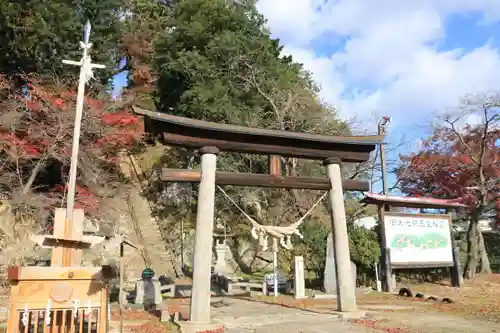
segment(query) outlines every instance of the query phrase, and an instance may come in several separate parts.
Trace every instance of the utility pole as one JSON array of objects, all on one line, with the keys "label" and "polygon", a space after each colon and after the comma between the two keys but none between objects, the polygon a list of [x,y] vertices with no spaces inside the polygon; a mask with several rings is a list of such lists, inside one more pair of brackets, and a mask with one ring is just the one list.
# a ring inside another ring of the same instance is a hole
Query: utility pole
[{"label": "utility pole", "polygon": [[[395,285],[395,276],[392,272],[392,269],[390,261],[390,248],[387,247],[385,236],[385,223],[384,218],[385,212],[390,210],[389,205],[378,206],[378,212],[381,236],[381,256],[380,260],[381,266],[383,285],[383,290],[386,292],[391,292]],[[383,192],[384,196],[388,194],[388,179],[385,155],[384,142],[379,146],[380,152],[380,159],[382,176]],[[378,124],[378,134],[386,136],[386,127],[390,121],[390,117],[384,115]]]},{"label": "utility pole", "polygon": [[[78,160],[79,146],[83,107],[85,95],[85,84],[93,77],[92,68],[105,68],[105,65],[92,64],[88,52],[92,45],[89,41],[91,26],[88,20],[84,28],[84,39],[80,42],[80,46],[83,50],[83,55],[80,61],[63,60],[63,63],[69,65],[80,66],[80,73],[77,97],[77,101],[74,128],[71,161],[67,194],[66,224],[70,223],[73,219],[75,200],[76,183]],[[65,230],[65,234],[69,232],[69,230]]]},{"label": "utility pole", "polygon": [[[388,180],[387,169],[384,144],[380,144],[380,159],[382,175],[383,192],[384,196],[388,194]],[[389,116],[384,116],[380,121],[378,125],[378,135],[386,135],[386,127],[391,120]]]}]

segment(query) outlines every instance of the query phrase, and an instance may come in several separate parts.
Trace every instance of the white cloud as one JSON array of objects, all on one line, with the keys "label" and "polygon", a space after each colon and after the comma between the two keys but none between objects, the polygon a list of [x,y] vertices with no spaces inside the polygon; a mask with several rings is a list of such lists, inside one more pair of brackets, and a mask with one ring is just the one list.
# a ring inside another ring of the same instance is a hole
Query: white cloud
[{"label": "white cloud", "polygon": [[[338,106],[345,117],[350,117],[355,114],[362,118],[371,117],[375,113],[392,115],[395,125],[419,117],[429,118],[437,111],[456,104],[459,98],[465,94],[500,89],[500,52],[489,43],[474,50],[457,50],[438,51],[436,44],[446,39],[446,21],[452,15],[482,14],[482,21],[477,24],[489,24],[500,21],[500,0],[414,0],[410,1],[392,0],[339,0],[335,1],[311,0],[259,0],[258,9],[266,16],[271,32],[285,42],[285,52],[293,55],[296,60],[303,63],[322,87],[322,98]],[[331,39],[333,44],[337,43],[332,36],[346,38],[345,44],[337,52],[327,56],[318,56],[312,46],[314,41]]]}]

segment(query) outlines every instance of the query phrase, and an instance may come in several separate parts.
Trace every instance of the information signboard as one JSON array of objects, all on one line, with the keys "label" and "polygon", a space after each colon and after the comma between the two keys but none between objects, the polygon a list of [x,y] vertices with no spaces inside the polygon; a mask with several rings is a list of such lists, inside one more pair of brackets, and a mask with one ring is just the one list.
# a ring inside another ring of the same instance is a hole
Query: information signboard
[{"label": "information signboard", "polygon": [[453,258],[451,233],[450,226],[451,224],[449,215],[414,214],[396,213],[385,212],[384,221],[386,244],[390,251],[391,264],[394,268],[401,267],[446,267],[453,266]]}]

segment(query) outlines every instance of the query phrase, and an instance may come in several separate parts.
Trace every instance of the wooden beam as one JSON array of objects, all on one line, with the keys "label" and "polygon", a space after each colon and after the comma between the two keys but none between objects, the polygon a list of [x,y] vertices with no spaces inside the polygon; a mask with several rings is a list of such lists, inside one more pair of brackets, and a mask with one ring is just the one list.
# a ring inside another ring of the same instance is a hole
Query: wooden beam
[{"label": "wooden beam", "polygon": [[367,161],[377,145],[383,143],[384,135],[368,136],[337,136],[274,130],[268,129],[245,127],[204,121],[180,117],[161,112],[153,112],[136,107],[132,107],[135,113],[144,116],[144,129],[150,142],[159,141],[168,145],[199,149],[205,146],[214,146],[223,151],[268,155],[278,155],[288,157],[321,160],[332,157],[339,158],[343,161],[357,163]]},{"label": "wooden beam", "polygon": [[[152,120],[160,122],[159,126],[171,128],[175,125],[184,129],[193,129],[197,131],[204,131],[206,130],[219,133],[223,133],[231,135],[237,135],[241,134],[248,135],[252,135],[263,138],[275,140],[278,139],[291,139],[301,141],[307,141],[316,144],[326,143],[329,144],[345,144],[357,146],[364,146],[367,148],[381,143],[386,135],[350,136],[337,136],[316,134],[285,131],[241,126],[211,122],[181,117],[161,112],[155,112],[132,106],[134,113],[150,118]],[[172,132],[167,130],[166,132]]]},{"label": "wooden beam", "polygon": [[13,266],[8,268],[8,279],[13,281],[24,280],[91,280],[89,279],[100,280],[102,277],[102,267],[51,267],[50,270],[46,267],[41,267],[33,266],[25,267]]},{"label": "wooden beam", "polygon": [[[331,187],[330,181],[326,178],[320,177],[306,177],[300,176],[296,177],[288,176],[280,176],[264,174],[238,173],[226,172],[216,172],[216,183],[219,185],[228,185],[258,187],[281,188],[310,189],[311,190],[329,190]],[[201,172],[197,170],[174,169],[164,168],[162,171],[161,180],[165,182],[200,182],[201,176]],[[369,191],[369,183],[366,181],[345,179],[342,183],[344,190],[351,191]]]},{"label": "wooden beam", "polygon": [[250,139],[227,138],[214,138],[214,136],[198,137],[191,135],[168,133],[164,133],[160,141],[164,144],[182,147],[186,147],[198,149],[207,146],[213,146],[218,148],[222,151],[246,153],[251,154],[270,155],[276,155],[306,159],[319,160],[334,157],[338,158],[345,162],[358,163],[367,161],[370,155],[370,151],[360,151],[356,152],[352,151],[337,150],[319,149],[312,147],[297,147],[290,145],[280,144],[276,140],[274,144],[259,143],[254,139]]}]

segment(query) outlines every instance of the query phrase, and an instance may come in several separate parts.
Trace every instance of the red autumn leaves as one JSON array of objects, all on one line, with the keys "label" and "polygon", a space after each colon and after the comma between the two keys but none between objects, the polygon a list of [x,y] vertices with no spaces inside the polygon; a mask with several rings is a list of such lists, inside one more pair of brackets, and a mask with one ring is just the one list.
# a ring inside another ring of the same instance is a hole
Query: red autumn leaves
[{"label": "red autumn leaves", "polygon": [[[24,174],[31,172],[38,162],[47,165],[57,161],[62,184],[54,184],[45,195],[51,198],[64,198],[65,188],[63,184],[67,181],[72,145],[74,117],[76,105],[76,92],[52,87],[46,87],[32,80],[21,89],[13,88],[13,82],[0,74],[0,148],[3,153],[3,163],[22,166]],[[80,145],[81,158],[86,158],[89,163],[113,164],[114,157],[120,152],[134,146],[139,140],[143,132],[142,122],[125,107],[115,101],[86,97],[82,122]],[[76,205],[87,210],[94,210],[98,205],[99,199],[82,184],[77,184]]]},{"label": "red autumn leaves", "polygon": [[[400,186],[403,192],[411,196],[426,196],[438,198],[460,198],[461,203],[468,205],[472,211],[477,207],[479,193],[477,189],[482,182],[485,186],[487,191],[485,202],[495,204],[500,209],[500,200],[498,196],[500,185],[494,180],[500,178],[500,149],[497,141],[500,136],[500,130],[491,129],[486,137],[481,126],[468,126],[463,129],[460,137],[451,131],[443,129],[437,131],[433,136],[423,143],[419,152],[401,157],[404,165],[396,171]],[[484,142],[485,149],[482,158],[482,171],[484,178],[480,175],[478,164],[481,160],[482,142]]]},{"label": "red autumn leaves", "polygon": [[127,107],[122,110],[114,113],[103,114],[102,121],[105,126],[113,128],[113,132],[108,134],[97,141],[97,145],[112,145],[118,148],[121,146],[130,146],[136,141],[143,131],[142,124],[137,117],[129,112]]}]

